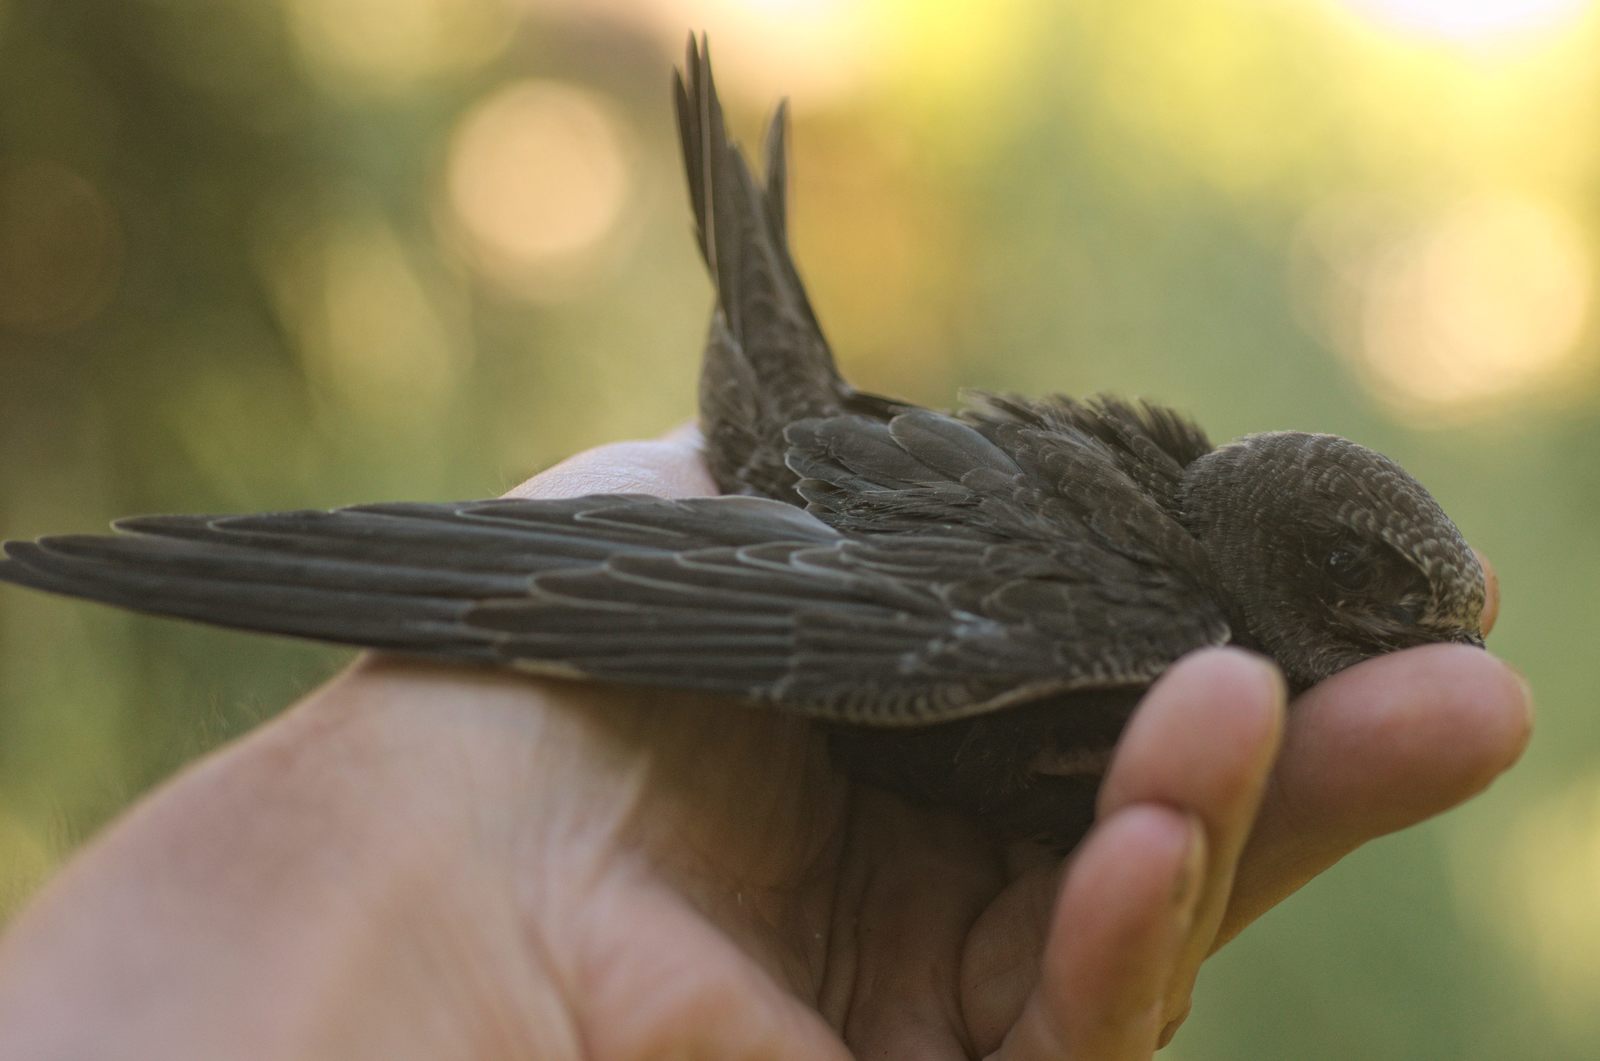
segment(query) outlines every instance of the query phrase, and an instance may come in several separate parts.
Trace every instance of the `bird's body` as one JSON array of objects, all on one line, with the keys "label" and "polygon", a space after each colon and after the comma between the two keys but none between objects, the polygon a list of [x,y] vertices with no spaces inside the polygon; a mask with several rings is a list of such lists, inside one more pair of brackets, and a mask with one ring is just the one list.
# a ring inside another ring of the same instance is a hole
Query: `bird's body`
[{"label": "bird's body", "polygon": [[701,412],[709,468],[726,497],[670,501],[635,495],[376,506],[238,517],[149,517],[119,522],[123,535],[7,543],[0,579],[160,614],[438,658],[511,666],[546,674],[722,694],[827,724],[839,764],[859,779],[980,816],[999,833],[1070,845],[1088,824],[1098,780],[1133,702],[1172,661],[1195,648],[1232,642],[1272,655],[1297,689],[1380,652],[1443,639],[1479,643],[1484,574],[1454,526],[1422,488],[1388,459],[1338,437],[1274,432],[1216,447],[1189,420],[1161,406],[1108,399],[986,397],[952,415],[857,391],[841,378],[787,250],[783,111],[768,134],[764,186],[728,141],[705,53],[692,45],[676,100],[699,243],[719,293],[702,375]]}]

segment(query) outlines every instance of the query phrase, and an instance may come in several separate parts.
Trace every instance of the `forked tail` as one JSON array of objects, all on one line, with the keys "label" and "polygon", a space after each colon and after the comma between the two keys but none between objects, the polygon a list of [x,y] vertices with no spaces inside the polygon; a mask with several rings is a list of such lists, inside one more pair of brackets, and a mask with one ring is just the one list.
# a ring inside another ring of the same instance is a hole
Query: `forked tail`
[{"label": "forked tail", "polygon": [[780,103],[768,128],[765,144],[765,185],[758,184],[738,147],[729,142],[705,41],[689,37],[684,70],[675,73],[675,98],[685,169],[700,249],[717,289],[717,307],[708,338],[701,379],[700,410],[710,467],[723,490],[795,500],[792,475],[784,465],[784,428],[793,421],[850,412],[879,416],[895,405],[855,391],[841,379],[786,244],[787,107]]}]

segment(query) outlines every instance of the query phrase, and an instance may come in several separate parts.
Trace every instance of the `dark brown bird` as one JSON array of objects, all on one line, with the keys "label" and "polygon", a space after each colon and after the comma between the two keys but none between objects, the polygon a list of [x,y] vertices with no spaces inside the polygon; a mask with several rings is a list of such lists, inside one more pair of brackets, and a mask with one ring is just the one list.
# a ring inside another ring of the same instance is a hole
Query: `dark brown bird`
[{"label": "dark brown bird", "polygon": [[115,537],[63,536],[6,544],[0,579],[141,611],[435,658],[510,666],[544,674],[723,694],[828,724],[840,764],[858,778],[982,816],[999,833],[1071,845],[1086,827],[1109,750],[1139,693],[1183,653],[1230,642],[1270,655],[1297,690],[1380,653],[1441,640],[1480,645],[1486,578],[1475,555],[1430,495],[1391,460],[1339,437],[1274,431],[1214,447],[1198,427],[1169,408],[1114,399],[983,397],[957,414],[939,413],[855,390],[841,379],[787,249],[786,124],[781,105],[767,135],[764,186],[728,140],[706,53],[691,38],[685,70],[674,82],[682,146],[701,249],[718,291],[700,391],[707,463],[727,497],[679,500],[623,495],[438,504],[400,503],[245,516],[158,516],[120,520]]}]

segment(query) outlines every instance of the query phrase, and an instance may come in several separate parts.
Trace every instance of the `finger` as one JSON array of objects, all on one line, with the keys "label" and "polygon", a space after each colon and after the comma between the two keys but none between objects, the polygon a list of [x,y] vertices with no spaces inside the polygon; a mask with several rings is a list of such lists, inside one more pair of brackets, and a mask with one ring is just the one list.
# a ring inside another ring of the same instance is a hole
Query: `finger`
[{"label": "finger", "polygon": [[698,430],[691,424],[675,429],[659,439],[611,443],[580,453],[544,471],[511,490],[507,496],[530,498],[576,497],[595,493],[643,493],[666,497],[705,496],[719,493],[701,458],[701,440]]},{"label": "finger", "polygon": [[1231,905],[1219,931],[1219,946],[1258,916],[1362,843],[1442,812],[1482,790],[1520,756],[1532,731],[1531,699],[1527,687],[1511,669],[1480,650],[1465,646],[1437,644],[1380,657],[1348,669],[1305,693],[1295,702],[1285,740],[1256,827],[1241,861]]},{"label": "finger", "polygon": [[1203,829],[1196,820],[1167,806],[1147,804],[1124,807],[1100,822],[1074,856],[1059,894],[1037,985],[993,1061],[1062,1061],[1067,1058],[1106,1061],[1151,1057],[1160,1028],[1164,992],[1192,920],[1206,861]]},{"label": "finger", "polygon": [[1276,668],[1262,658],[1237,650],[1223,649],[1194,653],[1171,668],[1144,698],[1122,737],[1101,792],[1098,812],[1105,816],[1133,803],[1160,802],[1195,816],[1206,832],[1207,868],[1194,917],[1162,1007],[1167,1023],[1182,1019],[1195,979],[1226,910],[1236,864],[1251,829],[1283,731],[1286,690]]}]

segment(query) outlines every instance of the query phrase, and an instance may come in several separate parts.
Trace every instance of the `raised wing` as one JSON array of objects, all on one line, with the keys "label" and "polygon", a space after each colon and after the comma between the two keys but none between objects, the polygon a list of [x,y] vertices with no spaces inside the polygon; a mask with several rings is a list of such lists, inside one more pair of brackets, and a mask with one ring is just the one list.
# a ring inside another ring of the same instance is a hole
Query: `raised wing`
[{"label": "raised wing", "polygon": [[340,510],[227,517],[153,517],[122,521],[118,537],[73,536],[7,543],[0,580],[163,615],[433,657],[512,665],[536,672],[735,695],[817,718],[868,725],[917,725],[975,714],[1052,692],[1145,683],[1181,653],[1228,636],[1215,606],[1179,581],[1155,576],[1127,557],[1108,570],[1099,551],[1044,552],[1034,545],[928,533],[872,538],[842,533],[791,505],[752,498],[663,499],[610,495],[567,500],[375,505]]}]

